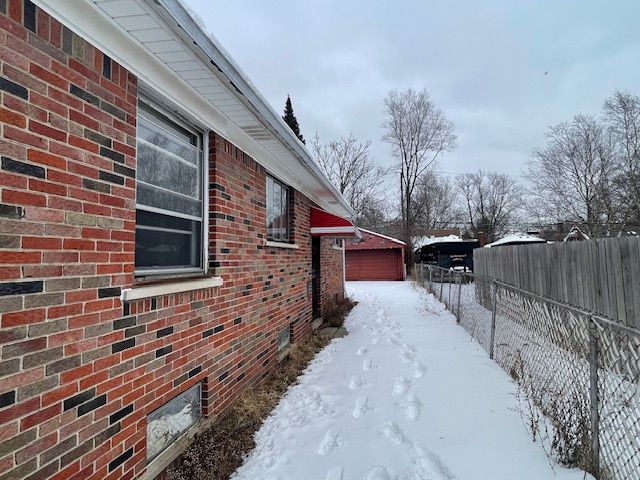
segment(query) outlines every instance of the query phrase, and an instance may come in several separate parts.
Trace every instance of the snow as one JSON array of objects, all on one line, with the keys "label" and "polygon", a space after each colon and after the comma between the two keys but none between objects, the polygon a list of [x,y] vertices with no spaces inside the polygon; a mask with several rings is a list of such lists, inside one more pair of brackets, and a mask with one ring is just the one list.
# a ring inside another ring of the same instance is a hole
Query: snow
[{"label": "snow", "polygon": [[516,388],[505,372],[498,367],[433,296],[415,288],[410,282],[350,282],[347,286],[350,296],[359,302],[345,322],[350,335],[335,340],[316,357],[297,384],[291,388],[255,436],[257,446],[231,478],[238,480],[285,480],[289,479],[322,480],[453,480],[488,479],[497,480],[584,479],[584,472],[551,465],[541,446],[533,442],[517,410]]},{"label": "snow", "polygon": [[437,237],[433,236],[420,236],[412,238],[412,242],[415,250],[420,248],[424,246],[438,243],[451,242],[461,242],[464,240],[458,235],[450,235],[446,236]]},{"label": "snow", "polygon": [[191,403],[187,403],[181,410],[174,414],[167,414],[150,421],[148,427],[148,456],[153,457],[170,443],[176,436],[189,428],[194,422]]},{"label": "snow", "polygon": [[513,233],[515,234],[510,234],[494,242],[485,245],[485,248],[513,243],[547,243],[545,239],[531,235],[522,233]]},{"label": "snow", "polygon": [[359,230],[378,237],[403,245],[406,243],[398,239],[391,237],[372,231],[359,227],[358,226],[358,230]]},{"label": "snow", "polygon": [[591,238],[588,236],[577,227],[572,227],[569,232],[563,240],[563,242],[567,242],[571,238],[577,237],[581,236],[583,240],[588,240]]}]

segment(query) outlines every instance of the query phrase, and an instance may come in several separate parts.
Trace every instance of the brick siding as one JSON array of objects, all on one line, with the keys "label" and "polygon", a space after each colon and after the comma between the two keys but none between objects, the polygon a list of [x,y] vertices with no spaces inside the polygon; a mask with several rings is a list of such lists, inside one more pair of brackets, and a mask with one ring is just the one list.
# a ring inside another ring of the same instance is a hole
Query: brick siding
[{"label": "brick siding", "polygon": [[[209,139],[209,271],[224,278],[224,286],[121,303],[121,290],[134,284],[135,224],[135,168],[137,82],[135,76],[31,4],[20,0],[0,1],[0,122],[0,405],[0,478],[63,479],[138,478],[146,469],[146,415],[198,382],[203,384],[204,414],[215,416],[228,406],[243,388],[258,383],[277,362],[276,336],[288,327],[297,341],[311,332],[311,241],[309,235],[309,198],[292,190],[293,239],[300,249],[266,247],[265,168],[213,132]],[[322,240],[323,304],[335,295],[342,295],[342,254]]]},{"label": "brick siding", "polygon": [[343,263],[343,251],[335,248],[331,239],[327,238],[321,238],[321,293],[320,314],[325,316],[327,308],[344,298]]}]

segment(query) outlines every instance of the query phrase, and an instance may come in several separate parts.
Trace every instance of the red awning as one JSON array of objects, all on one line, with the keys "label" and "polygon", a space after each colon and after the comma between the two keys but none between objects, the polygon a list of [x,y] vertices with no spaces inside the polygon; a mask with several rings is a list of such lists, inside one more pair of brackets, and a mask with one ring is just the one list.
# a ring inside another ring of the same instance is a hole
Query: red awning
[{"label": "red awning", "polygon": [[311,207],[310,220],[310,229],[311,235],[315,237],[319,236],[336,237],[344,238],[349,237],[361,238],[360,230],[350,221],[346,219],[317,208]]}]

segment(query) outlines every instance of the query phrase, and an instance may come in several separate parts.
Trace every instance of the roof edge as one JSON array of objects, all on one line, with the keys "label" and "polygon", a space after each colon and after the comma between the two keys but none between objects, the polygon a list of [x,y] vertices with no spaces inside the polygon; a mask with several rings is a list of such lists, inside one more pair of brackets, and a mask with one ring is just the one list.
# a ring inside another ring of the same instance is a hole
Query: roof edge
[{"label": "roof edge", "polygon": [[180,0],[155,0],[189,37],[193,40],[192,49],[197,46],[209,57],[212,63],[228,80],[239,96],[272,131],[292,152],[311,173],[330,191],[337,201],[350,215],[355,216],[356,212],[326,176],[310,155],[306,148],[289,127],[267,102],[241,71],[222,46],[216,43],[207,32],[205,32]]}]

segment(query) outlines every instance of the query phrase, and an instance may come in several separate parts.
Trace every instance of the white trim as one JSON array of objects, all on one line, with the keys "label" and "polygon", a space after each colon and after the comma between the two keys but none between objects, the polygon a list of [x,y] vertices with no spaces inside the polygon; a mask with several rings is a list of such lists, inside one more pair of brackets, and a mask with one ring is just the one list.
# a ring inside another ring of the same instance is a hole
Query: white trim
[{"label": "white trim", "polygon": [[[207,100],[163,61],[144,47],[140,42],[122,28],[91,0],[33,0],[36,5],[109,56],[137,77],[139,85],[147,86],[156,95],[169,99],[196,121],[232,143],[274,174],[327,210],[343,216],[349,216],[355,213],[314,163],[307,151],[293,139],[291,132],[273,111],[266,116],[247,105],[246,97],[258,95],[249,82],[246,91],[238,93],[229,86],[229,91],[245,106],[248,115],[255,118],[289,154],[285,156],[273,151],[252,137],[222,112],[213,101]],[[184,40],[186,25],[182,25],[183,30],[167,23],[166,19],[161,17],[158,5],[165,2],[132,2],[132,6],[137,5],[159,22],[164,31],[175,41],[181,42],[203,69],[214,79],[229,73],[219,73],[209,56],[201,48],[214,48],[210,40],[202,40],[209,45],[196,42],[199,46],[195,46],[191,35],[197,34],[198,38],[207,36],[201,31],[187,33],[191,41]],[[230,62],[226,52],[223,60]],[[284,137],[278,132],[285,132]]]},{"label": "white trim", "polygon": [[203,289],[217,287],[224,285],[221,277],[211,277],[209,278],[190,280],[180,280],[170,283],[137,287],[122,290],[121,301],[132,301],[151,297]]},{"label": "white trim", "polygon": [[360,231],[365,232],[372,235],[383,238],[402,245],[406,245],[406,243],[402,241],[382,234],[364,229],[365,228],[358,227]]},{"label": "white trim", "polygon": [[355,234],[356,230],[355,226],[343,226],[339,227],[311,227],[309,232],[313,235],[314,234]]},{"label": "white trim", "polygon": [[300,248],[298,244],[294,244],[283,242],[281,242],[268,240],[265,242],[265,246],[268,247],[282,248],[289,249],[298,249]]}]

